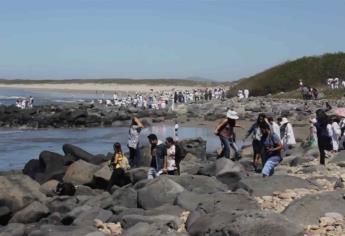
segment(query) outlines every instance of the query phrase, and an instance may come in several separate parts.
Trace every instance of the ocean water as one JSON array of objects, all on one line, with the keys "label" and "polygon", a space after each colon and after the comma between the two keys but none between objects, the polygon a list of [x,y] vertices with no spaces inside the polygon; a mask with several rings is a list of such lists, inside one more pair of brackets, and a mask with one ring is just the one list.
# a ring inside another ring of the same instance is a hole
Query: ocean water
[{"label": "ocean water", "polygon": [[[34,89],[27,89],[5,88],[0,88],[0,104],[7,105],[15,104],[16,100],[22,98],[26,98],[30,96],[34,97],[34,105],[58,104],[67,103],[81,102],[95,100],[93,99],[98,99],[103,98],[103,93],[94,91],[58,91],[48,90],[46,91]],[[112,96],[111,92],[106,92],[104,95],[105,98],[111,98]]]},{"label": "ocean water", "polygon": [[[128,127],[113,127],[111,128],[98,128],[76,129],[57,129],[35,130],[0,129],[0,170],[10,170],[21,169],[28,160],[38,158],[41,151],[46,150],[63,154],[62,145],[68,143],[78,146],[93,154],[106,154],[112,151],[113,142],[121,142],[124,152],[128,151],[126,146],[128,135]],[[218,138],[213,133],[213,129],[202,127],[179,127],[179,139],[201,137],[207,141],[207,151],[211,152],[221,145]],[[146,136],[151,133],[155,133],[159,139],[163,140],[167,137],[173,135],[174,126],[162,125],[156,125],[142,130],[140,141],[142,145],[148,145]]]}]

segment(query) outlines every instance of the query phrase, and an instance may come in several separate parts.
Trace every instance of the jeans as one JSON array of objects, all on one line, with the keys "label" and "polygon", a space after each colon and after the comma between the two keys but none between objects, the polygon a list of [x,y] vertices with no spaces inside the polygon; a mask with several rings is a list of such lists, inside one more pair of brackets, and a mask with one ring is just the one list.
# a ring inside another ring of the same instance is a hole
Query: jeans
[{"label": "jeans", "polygon": [[235,156],[237,159],[240,158],[239,148],[238,148],[237,144],[232,140],[224,138],[226,137],[220,136],[220,140],[223,145],[224,150],[224,154],[225,158],[231,159],[230,158],[230,146],[235,152]]},{"label": "jeans", "polygon": [[150,181],[150,179],[154,179],[154,178],[158,177],[157,172],[155,168],[150,167],[148,171],[147,177]]},{"label": "jeans", "polygon": [[129,147],[129,163],[132,168],[137,167],[139,167],[140,161],[140,153],[139,146],[138,144],[136,148]]},{"label": "jeans", "polygon": [[320,163],[321,165],[325,165],[325,150],[330,151],[328,150],[332,150],[332,148],[331,139],[327,137],[328,138],[318,137],[318,144],[320,155]]},{"label": "jeans", "polygon": [[281,162],[282,158],[279,156],[270,156],[266,161],[262,170],[262,174],[265,176],[269,176],[273,175],[274,171],[274,168]]}]

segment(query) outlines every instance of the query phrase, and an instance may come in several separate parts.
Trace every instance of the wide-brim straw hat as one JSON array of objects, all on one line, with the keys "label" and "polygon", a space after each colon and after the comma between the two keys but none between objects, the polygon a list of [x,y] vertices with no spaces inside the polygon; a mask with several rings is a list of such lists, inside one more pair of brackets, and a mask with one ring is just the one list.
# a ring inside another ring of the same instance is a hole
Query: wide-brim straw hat
[{"label": "wide-brim straw hat", "polygon": [[227,117],[227,118],[236,120],[239,119],[238,113],[235,111],[229,110],[226,115]]}]

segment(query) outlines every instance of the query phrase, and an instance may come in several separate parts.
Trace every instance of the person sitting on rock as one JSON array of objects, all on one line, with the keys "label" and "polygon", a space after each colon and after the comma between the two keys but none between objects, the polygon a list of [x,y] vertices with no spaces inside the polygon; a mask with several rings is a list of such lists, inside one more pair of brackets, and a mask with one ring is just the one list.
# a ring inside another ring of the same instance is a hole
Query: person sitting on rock
[{"label": "person sitting on rock", "polygon": [[271,130],[270,126],[266,123],[261,123],[260,126],[260,130],[262,135],[261,139],[262,155],[264,158],[264,160],[262,172],[263,177],[271,176],[274,172],[274,168],[282,161],[281,152],[281,151],[283,147],[278,136],[274,133]]},{"label": "person sitting on rock", "polygon": [[126,170],[130,169],[130,166],[127,157],[123,154],[122,150],[121,145],[120,143],[115,143],[113,147],[115,152],[113,157],[110,161],[109,163],[109,167],[113,169],[113,171],[107,188],[109,192],[110,191],[112,186],[115,185],[121,187],[130,183],[129,177],[127,176],[125,172]]},{"label": "person sitting on rock", "polygon": [[236,120],[239,119],[237,112],[230,110],[227,113],[227,118],[222,121],[217,127],[215,130],[215,135],[219,136],[221,142],[223,146],[223,148],[224,156],[229,159],[230,157],[230,147],[234,149],[235,153],[235,160],[239,160],[241,158],[240,151],[236,143],[236,136],[234,130],[235,126],[236,127],[244,128],[242,126],[236,125]]},{"label": "person sitting on rock", "polygon": [[166,155],[164,161],[164,172],[165,172],[169,175],[177,175],[177,165],[175,157],[176,152],[176,148],[175,143],[172,137],[167,137],[166,140],[165,144],[166,146]]},{"label": "person sitting on rock", "polygon": [[148,173],[148,179],[153,179],[157,177],[162,173],[163,173],[164,161],[166,153],[166,147],[164,143],[160,140],[159,141],[157,137],[155,134],[152,134],[148,135],[148,140],[151,146],[151,158],[150,167]]}]

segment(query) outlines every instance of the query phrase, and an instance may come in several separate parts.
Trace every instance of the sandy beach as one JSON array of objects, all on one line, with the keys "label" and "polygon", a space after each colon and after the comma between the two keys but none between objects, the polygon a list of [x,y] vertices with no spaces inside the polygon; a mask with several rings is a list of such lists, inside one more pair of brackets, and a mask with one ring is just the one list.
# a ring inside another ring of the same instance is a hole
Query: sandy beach
[{"label": "sandy beach", "polygon": [[101,84],[103,83],[68,83],[70,84],[62,83],[58,84],[44,83],[38,83],[36,84],[0,84],[0,88],[8,88],[27,89],[50,90],[59,91],[57,90],[82,91],[105,91],[140,92],[148,92],[152,89],[155,91],[176,89],[177,90],[184,90],[188,89],[197,88],[197,86],[191,87],[193,86],[185,86],[163,85],[158,85],[136,84],[127,84],[107,83]]}]

